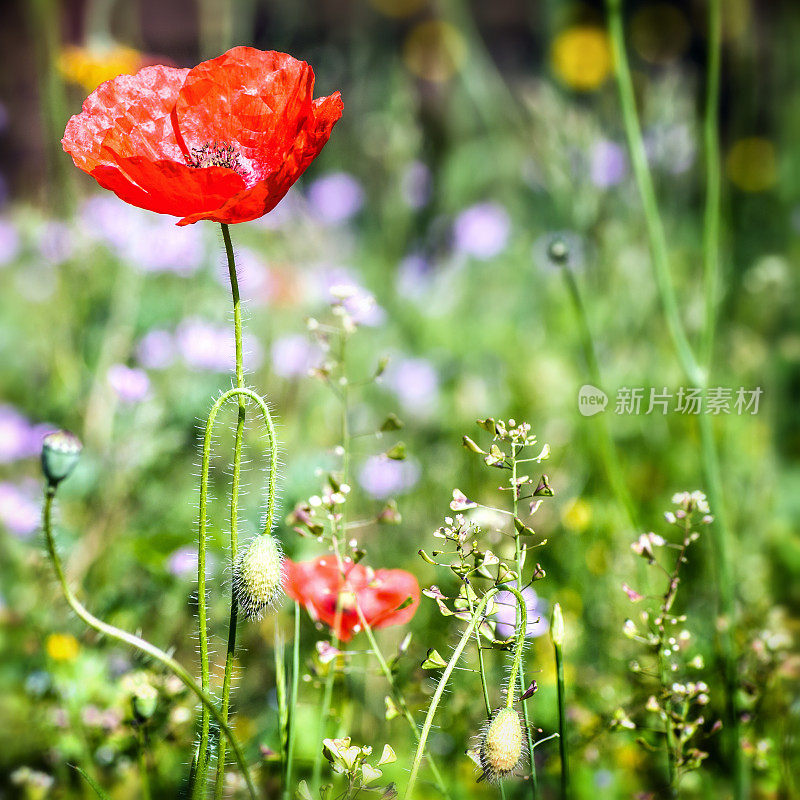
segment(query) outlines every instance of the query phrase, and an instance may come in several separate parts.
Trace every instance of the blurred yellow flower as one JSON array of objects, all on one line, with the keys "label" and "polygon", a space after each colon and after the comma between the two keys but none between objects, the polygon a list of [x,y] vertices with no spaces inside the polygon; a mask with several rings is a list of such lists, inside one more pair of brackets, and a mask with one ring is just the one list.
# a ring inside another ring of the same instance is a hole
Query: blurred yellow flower
[{"label": "blurred yellow flower", "polygon": [[758,137],[748,137],[735,142],[727,155],[727,173],[732,183],[742,190],[748,192],[759,192],[764,191],[774,185],[777,179],[777,159],[774,145],[769,140]]},{"label": "blurred yellow flower", "polygon": [[410,32],[405,40],[403,57],[407,68],[418,77],[435,82],[443,82],[449,80],[464,64],[467,53],[467,47],[464,37],[453,25],[443,21],[433,20],[418,24]]},{"label": "blurred yellow flower", "polygon": [[590,572],[595,575],[604,575],[608,570],[609,554],[607,545],[602,542],[595,542],[586,552],[585,558],[587,566]]},{"label": "blurred yellow flower", "polygon": [[561,81],[570,87],[579,91],[591,91],[601,86],[612,71],[612,58],[608,37],[604,29],[594,26],[576,26],[567,29],[556,36],[552,46],[551,55],[552,68]]},{"label": "blurred yellow flower", "polygon": [[561,515],[563,524],[568,528],[577,532],[582,532],[586,530],[591,520],[592,515],[590,504],[580,498],[575,498],[564,507]]},{"label": "blurred yellow flower", "polygon": [[65,80],[80,86],[87,92],[91,92],[100,84],[121,74],[135,73],[144,63],[141,53],[130,47],[116,45],[110,48],[102,50],[92,50],[88,48],[76,46],[68,46],[63,49],[59,57],[58,68]]},{"label": "blurred yellow flower", "polygon": [[79,644],[76,638],[69,634],[53,633],[48,636],[45,643],[45,648],[48,656],[55,661],[70,661],[77,657],[79,650]]}]

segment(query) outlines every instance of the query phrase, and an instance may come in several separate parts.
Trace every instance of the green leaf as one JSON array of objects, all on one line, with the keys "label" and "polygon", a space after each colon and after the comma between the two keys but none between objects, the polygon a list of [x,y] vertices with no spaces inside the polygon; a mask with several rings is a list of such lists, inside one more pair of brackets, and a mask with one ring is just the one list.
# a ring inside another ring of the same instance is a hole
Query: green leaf
[{"label": "green leaf", "polygon": [[404,460],[406,457],[406,445],[402,442],[398,442],[391,448],[386,452],[386,456],[390,459],[395,460]]},{"label": "green leaf", "polygon": [[386,418],[380,427],[380,432],[387,432],[400,430],[404,427],[403,422],[394,413],[390,413]]},{"label": "green leaf", "polygon": [[311,792],[306,781],[302,779],[297,786],[296,795],[297,800],[314,800]]},{"label": "green leaf", "polygon": [[109,796],[99,785],[94,779],[81,768],[75,765],[69,765],[78,772],[89,785],[98,797],[102,800],[112,800]]},{"label": "green leaf", "polygon": [[444,668],[448,665],[436,649],[429,649],[426,658],[421,665],[423,669],[440,669]]}]

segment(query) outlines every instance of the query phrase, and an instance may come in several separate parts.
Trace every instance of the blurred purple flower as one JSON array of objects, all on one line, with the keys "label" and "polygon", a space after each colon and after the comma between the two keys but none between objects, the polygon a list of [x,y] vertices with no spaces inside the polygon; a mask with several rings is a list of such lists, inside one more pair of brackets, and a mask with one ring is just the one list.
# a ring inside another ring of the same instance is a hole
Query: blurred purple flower
[{"label": "blurred purple flower", "polygon": [[146,372],[141,369],[128,367],[122,364],[114,364],[108,369],[107,378],[109,383],[122,402],[129,403],[138,403],[147,396],[150,386],[150,382]]},{"label": "blurred purple flower", "polygon": [[429,202],[432,190],[432,177],[429,169],[422,161],[413,161],[404,171],[401,177],[401,194],[407,206],[414,210],[422,208]]},{"label": "blurred purple flower", "polygon": [[431,280],[433,271],[430,262],[423,256],[417,253],[411,253],[404,258],[397,267],[396,286],[398,294],[409,299],[418,300],[427,296],[430,289]]},{"label": "blurred purple flower", "polygon": [[[167,558],[167,568],[170,573],[177,577],[186,578],[196,577],[198,558],[196,547],[187,545],[177,549]],[[216,559],[212,553],[207,553],[206,558],[206,576],[211,577],[215,571]]]},{"label": "blurred purple flower", "polygon": [[599,139],[592,147],[590,155],[590,175],[592,183],[599,188],[608,188],[619,184],[624,178],[627,172],[627,157],[624,148],[615,142],[609,140]]},{"label": "blurred purple flower", "polygon": [[320,347],[303,335],[297,334],[281,337],[274,342],[271,349],[271,361],[274,372],[278,375],[285,378],[302,376],[306,376],[311,368],[319,364],[323,355]]},{"label": "blurred purple flower", "polygon": [[75,250],[75,240],[73,232],[65,222],[48,221],[43,226],[37,237],[39,254],[46,260],[57,265],[68,260],[73,254]]},{"label": "blurred purple flower", "polygon": [[0,522],[12,534],[21,538],[26,538],[32,535],[39,527],[41,514],[38,502],[34,498],[34,485],[22,487],[3,481],[0,485]]},{"label": "blurred purple flower", "polygon": [[[496,622],[496,638],[503,640],[510,638],[515,634],[517,622],[517,611],[518,601],[515,595],[508,591],[499,591],[494,599],[495,609],[491,616]],[[521,592],[526,604],[527,614],[527,624],[526,637],[533,638],[544,635],[549,630],[549,623],[547,619],[547,603],[538,597],[532,587],[527,587]],[[516,583],[512,582],[508,585],[516,587]]]},{"label": "blurred purple flower", "polygon": [[407,459],[402,461],[390,459],[386,455],[380,454],[368,458],[360,469],[358,476],[359,483],[368,494],[377,499],[385,499],[408,490],[416,484],[420,476],[420,468],[416,463]]},{"label": "blurred purple flower", "polygon": [[161,329],[153,329],[143,336],[137,347],[137,357],[140,364],[147,369],[164,369],[173,363],[176,355],[174,339],[168,331]]},{"label": "blurred purple flower", "polygon": [[19,234],[15,226],[9,221],[5,219],[0,219],[0,266],[4,266],[13,261],[19,253],[20,247],[20,239]]},{"label": "blurred purple flower", "polygon": [[[177,349],[186,364],[192,369],[220,372],[229,372],[235,368],[235,349],[233,333],[225,326],[219,326],[197,318],[188,318],[179,325],[176,334]],[[257,368],[262,362],[263,352],[257,340],[245,334],[243,344],[245,360],[248,367]]]},{"label": "blurred purple flower", "polygon": [[453,231],[454,248],[457,252],[484,260],[495,257],[505,249],[510,235],[511,223],[508,213],[502,206],[494,202],[484,202],[472,206],[461,212],[456,218]]},{"label": "blurred purple flower", "polygon": [[433,411],[438,401],[439,389],[439,377],[434,367],[428,360],[421,358],[406,358],[394,363],[390,363],[385,379],[386,384],[397,396],[404,409],[409,412],[416,414],[427,414]]},{"label": "blurred purple flower", "polygon": [[39,453],[44,435],[50,430],[50,426],[41,424],[34,425],[23,415],[13,407],[9,405],[1,405],[0,410],[0,463],[10,463],[19,459],[35,456]]},{"label": "blurred purple flower", "polygon": [[335,225],[345,222],[355,215],[362,208],[364,200],[364,192],[358,181],[350,174],[343,172],[333,172],[317,179],[311,184],[307,192],[307,200],[312,214],[325,224]]},{"label": "blurred purple flower", "polygon": [[188,276],[196,272],[204,263],[207,249],[202,227],[188,225],[177,228],[172,219],[159,216],[151,221],[144,235],[132,240],[125,256],[133,265],[146,272],[170,272],[182,276]]},{"label": "blurred purple flower", "polygon": [[115,196],[104,194],[90,196],[82,205],[80,212],[81,225],[88,232],[106,245],[121,258],[127,258],[135,240],[147,239],[146,232],[149,220],[147,212],[119,201]]}]

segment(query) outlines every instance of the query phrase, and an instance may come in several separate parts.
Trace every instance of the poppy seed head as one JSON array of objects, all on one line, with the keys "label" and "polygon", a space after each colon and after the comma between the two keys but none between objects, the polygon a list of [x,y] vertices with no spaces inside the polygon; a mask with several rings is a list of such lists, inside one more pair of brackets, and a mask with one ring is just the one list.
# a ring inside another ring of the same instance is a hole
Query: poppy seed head
[{"label": "poppy seed head", "polygon": [[509,706],[495,711],[487,724],[480,741],[479,757],[481,766],[487,779],[497,781],[514,775],[523,758],[523,727],[518,712]]},{"label": "poppy seed head", "polygon": [[234,568],[233,581],[238,603],[245,615],[253,619],[260,619],[267,610],[272,607],[281,593],[283,558],[279,542],[269,533],[254,538],[238,555]]}]

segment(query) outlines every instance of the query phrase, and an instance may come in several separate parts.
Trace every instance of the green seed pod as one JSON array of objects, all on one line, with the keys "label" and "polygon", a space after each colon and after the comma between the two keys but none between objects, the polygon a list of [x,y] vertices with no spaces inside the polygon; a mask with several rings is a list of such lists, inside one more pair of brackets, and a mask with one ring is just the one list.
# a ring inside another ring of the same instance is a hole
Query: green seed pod
[{"label": "green seed pod", "polygon": [[240,553],[235,563],[233,581],[239,606],[247,617],[259,620],[269,608],[274,605],[281,592],[283,558],[279,542],[270,534],[266,533],[253,539]]},{"label": "green seed pod", "polygon": [[509,706],[495,711],[486,726],[481,738],[479,754],[481,766],[487,779],[497,781],[514,775],[523,761],[523,725],[517,711]]},{"label": "green seed pod", "polygon": [[71,474],[79,459],[82,448],[80,440],[73,434],[63,429],[49,434],[44,437],[41,455],[42,468],[49,485],[54,487]]}]

